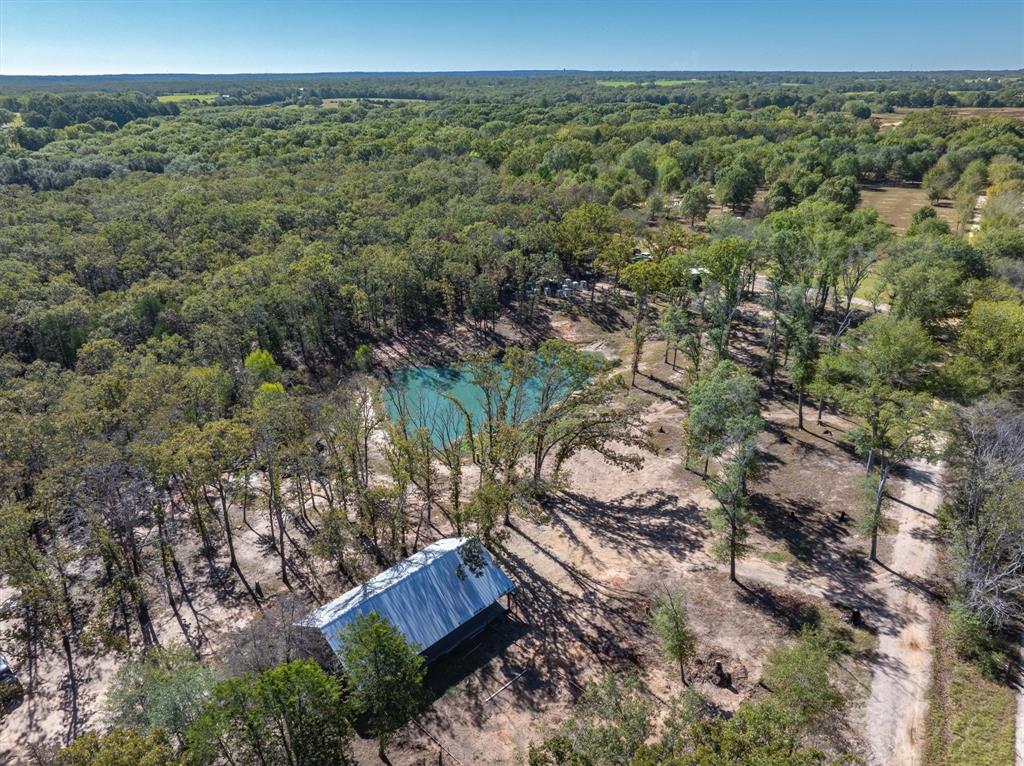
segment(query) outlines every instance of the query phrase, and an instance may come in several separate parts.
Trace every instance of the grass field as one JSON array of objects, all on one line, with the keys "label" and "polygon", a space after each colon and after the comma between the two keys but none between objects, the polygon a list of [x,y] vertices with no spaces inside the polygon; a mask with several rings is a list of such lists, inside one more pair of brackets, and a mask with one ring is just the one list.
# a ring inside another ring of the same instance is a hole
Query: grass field
[{"label": "grass field", "polygon": [[[898,234],[903,234],[909,226],[912,215],[917,209],[929,205],[928,197],[924,190],[918,186],[884,186],[861,187],[860,207],[876,210],[883,221],[893,227]],[[947,202],[941,202],[935,208],[939,217],[945,219],[953,228],[956,222],[954,208]]]},{"label": "grass field", "polygon": [[707,80],[692,78],[688,79],[666,80],[655,80],[653,85],[660,87],[674,87],[686,84],[702,84],[707,82]]},{"label": "grass field", "polygon": [[947,623],[944,615],[937,619],[934,666],[937,670],[933,683],[931,705],[927,722],[925,749],[925,762],[931,766],[1007,766],[1014,761],[1016,697],[1012,686],[990,679],[974,665],[958,658],[945,634]]},{"label": "grass field", "polygon": [[[918,186],[873,186],[861,188],[861,200],[858,207],[872,209],[878,212],[880,219],[892,227],[901,236],[909,227],[912,215],[917,209],[929,205],[927,194]],[[879,282],[878,263],[857,291],[857,297],[867,300],[878,300],[884,303],[887,299],[885,294],[877,295],[877,289]],[[953,229],[956,224],[955,210],[948,201],[941,201],[934,209],[940,218],[945,219]]]},{"label": "grass field", "polygon": [[217,98],[217,94],[211,93],[203,93],[199,94],[187,93],[173,93],[161,95],[157,97],[158,101],[165,103],[178,103],[190,101],[198,101],[204,103],[211,103]]}]

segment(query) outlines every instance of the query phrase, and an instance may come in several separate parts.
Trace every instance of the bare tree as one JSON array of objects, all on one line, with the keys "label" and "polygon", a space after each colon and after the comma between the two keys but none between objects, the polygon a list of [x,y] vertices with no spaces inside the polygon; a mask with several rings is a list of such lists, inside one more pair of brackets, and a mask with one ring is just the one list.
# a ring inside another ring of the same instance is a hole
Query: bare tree
[{"label": "bare tree", "polygon": [[975,617],[991,627],[1002,628],[1024,614],[1021,597],[1024,593],[1024,410],[1008,402],[978,404],[958,411],[949,473],[952,519],[948,533],[956,559],[955,582],[960,601]]},{"label": "bare tree", "polygon": [[283,594],[259,617],[249,622],[233,636],[225,653],[225,665],[232,674],[259,673],[298,659],[312,658],[329,668],[334,667],[335,660],[318,630],[301,624],[311,609],[301,598],[292,594]]}]

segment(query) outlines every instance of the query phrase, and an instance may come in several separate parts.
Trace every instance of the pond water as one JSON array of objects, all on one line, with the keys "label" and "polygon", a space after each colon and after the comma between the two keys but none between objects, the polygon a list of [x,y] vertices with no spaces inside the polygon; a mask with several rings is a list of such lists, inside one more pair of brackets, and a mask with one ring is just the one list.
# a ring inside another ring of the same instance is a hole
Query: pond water
[{"label": "pond water", "polygon": [[[464,416],[451,399],[455,400],[470,413],[475,428],[483,422],[485,405],[483,390],[473,383],[469,372],[452,366],[425,366],[401,369],[393,374],[391,383],[385,390],[384,401],[390,419],[397,420],[404,409],[413,427],[425,427],[431,430],[433,443],[438,446],[447,438],[463,433],[465,429]],[[523,388],[521,407],[523,416],[527,417],[537,410],[540,384],[530,380]]]}]

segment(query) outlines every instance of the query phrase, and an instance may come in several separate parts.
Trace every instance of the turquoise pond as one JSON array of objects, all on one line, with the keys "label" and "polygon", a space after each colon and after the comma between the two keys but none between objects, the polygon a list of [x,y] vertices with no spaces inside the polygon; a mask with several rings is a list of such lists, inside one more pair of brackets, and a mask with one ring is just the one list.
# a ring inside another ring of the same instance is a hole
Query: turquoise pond
[{"label": "turquoise pond", "polygon": [[[470,413],[475,427],[483,421],[484,397],[482,389],[472,382],[470,373],[451,366],[427,366],[401,369],[393,374],[391,384],[386,388],[384,398],[389,417],[396,421],[404,407],[413,426],[430,428],[435,445],[442,443],[447,435],[461,434],[464,430],[464,416],[449,397],[454,398]],[[524,388],[521,407],[524,417],[536,411],[538,401],[538,386],[531,381]]]},{"label": "turquoise pond", "polygon": [[[406,368],[396,371],[384,393],[384,399],[389,417],[396,421],[403,409],[414,427],[425,427],[431,430],[435,445],[440,445],[447,438],[464,432],[464,416],[448,397],[453,398],[470,413],[475,427],[483,421],[484,401],[483,391],[472,382],[470,373],[455,366],[424,366]],[[523,417],[527,417],[536,411],[540,394],[540,382],[532,379],[524,386],[519,406]],[[601,359],[605,358],[600,354],[595,354]]]}]

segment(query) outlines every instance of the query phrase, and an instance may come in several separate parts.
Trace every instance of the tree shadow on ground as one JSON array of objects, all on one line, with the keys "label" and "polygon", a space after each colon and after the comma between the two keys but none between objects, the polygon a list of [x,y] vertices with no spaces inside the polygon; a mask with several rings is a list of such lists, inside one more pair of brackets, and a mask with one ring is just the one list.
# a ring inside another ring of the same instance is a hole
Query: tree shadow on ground
[{"label": "tree shadow on ground", "polygon": [[799,632],[806,627],[817,627],[821,622],[821,613],[814,601],[809,597],[773,587],[767,584],[754,581],[745,582],[741,580],[737,585],[742,592],[739,597],[740,602],[754,607],[781,623],[791,632]]},{"label": "tree shadow on ground", "polygon": [[[530,668],[528,659],[517,645],[535,631],[534,627],[513,614],[505,612],[478,634],[435,661],[429,667],[424,686],[429,703],[436,708],[425,712],[422,718],[442,730],[449,727],[443,722],[446,703],[452,702],[463,715],[467,715],[478,726],[493,712],[493,706],[488,705],[494,698],[488,699],[506,683]],[[516,693],[521,694],[523,689],[517,688]]]},{"label": "tree shadow on ground", "polygon": [[629,324],[622,312],[610,303],[595,300],[591,306],[589,299],[586,303],[577,306],[577,311],[586,317],[602,330],[607,333],[612,333],[627,328]]},{"label": "tree shadow on ground", "polygon": [[828,582],[824,589],[827,599],[838,605],[860,609],[868,625],[883,623],[888,631],[897,632],[906,622],[905,616],[894,612],[875,588],[876,572],[862,552],[844,547],[841,541],[852,533],[853,520],[849,517],[823,516],[813,504],[800,500],[780,500],[759,492],[752,492],[751,505],[764,521],[762,532],[768,539],[783,543],[793,558],[785,567],[786,576],[797,582],[820,577]]},{"label": "tree shadow on ground", "polygon": [[[686,399],[681,395],[677,386],[663,380],[652,374],[639,372],[632,388],[642,393],[647,394],[661,401],[672,404],[684,411],[687,407]],[[642,379],[646,379],[651,384],[646,387],[639,385]]]},{"label": "tree shadow on ground", "polygon": [[564,516],[578,523],[603,542],[619,552],[627,551],[636,556],[647,554],[669,555],[679,560],[701,549],[707,530],[703,515],[694,503],[681,504],[678,496],[657,490],[628,493],[612,501],[599,500],[576,492],[564,491],[553,497],[545,507],[553,518]]}]

